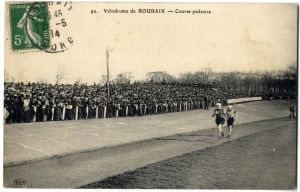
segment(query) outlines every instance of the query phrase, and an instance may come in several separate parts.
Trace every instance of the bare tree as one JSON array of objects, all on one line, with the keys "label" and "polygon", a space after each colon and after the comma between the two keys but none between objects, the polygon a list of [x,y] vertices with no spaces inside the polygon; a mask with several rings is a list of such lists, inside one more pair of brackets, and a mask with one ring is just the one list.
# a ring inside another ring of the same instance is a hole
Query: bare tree
[{"label": "bare tree", "polygon": [[204,83],[209,83],[207,82],[211,81],[212,75],[213,77],[213,72],[211,68],[204,68],[200,70],[201,71],[196,72],[196,75],[200,78],[198,79]]},{"label": "bare tree", "polygon": [[148,72],[146,75],[146,79],[147,81],[158,82],[162,82],[164,81],[169,82],[175,80],[175,77],[171,75],[164,71],[157,71],[155,72]]},{"label": "bare tree", "polygon": [[118,74],[114,81],[115,82],[119,84],[126,84],[130,83],[132,78],[133,78],[133,76],[131,72],[126,72]]},{"label": "bare tree", "polygon": [[55,78],[56,78],[56,84],[60,84],[65,78],[66,80],[67,73],[65,65],[61,64],[59,65],[58,65]]},{"label": "bare tree", "polygon": [[194,73],[188,72],[184,73],[180,73],[179,76],[179,82],[190,83],[202,83],[207,84],[205,83],[210,83],[214,80],[215,80],[214,78],[216,74],[211,68],[202,68],[202,69]]}]

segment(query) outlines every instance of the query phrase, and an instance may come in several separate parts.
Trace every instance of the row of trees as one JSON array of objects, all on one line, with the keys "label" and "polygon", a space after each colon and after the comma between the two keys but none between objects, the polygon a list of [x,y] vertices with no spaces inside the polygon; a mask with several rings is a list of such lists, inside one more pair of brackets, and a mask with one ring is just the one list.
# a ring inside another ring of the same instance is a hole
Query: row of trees
[{"label": "row of trees", "polygon": [[[271,89],[276,92],[282,89],[296,89],[297,85],[297,70],[296,65],[291,65],[285,70],[276,71],[256,72],[241,72],[237,71],[229,72],[216,72],[209,68],[204,68],[198,71],[193,73],[189,72],[184,73],[180,73],[178,77],[171,75],[165,71],[159,71],[151,72],[147,73],[145,79],[141,82],[160,83],[175,83],[195,85],[211,85],[224,88],[238,90],[256,90]],[[133,77],[132,72],[125,72],[117,75],[116,78],[112,79],[110,83],[115,84],[127,84],[132,83]],[[67,78],[68,72],[64,65],[59,65],[56,72],[55,77],[55,84],[61,84],[61,82]],[[106,75],[102,75],[98,83],[102,85],[106,85]],[[14,81],[14,78],[5,71],[5,81]],[[80,78],[74,83],[80,84],[82,83]],[[43,79],[40,79],[40,82],[47,83],[47,81]]]},{"label": "row of trees", "polygon": [[[221,87],[229,89],[238,90],[261,91],[265,89],[271,90],[277,93],[280,89],[287,90],[296,90],[297,86],[297,70],[296,65],[290,65],[286,70],[258,72],[241,72],[237,71],[229,72],[216,72],[209,68],[204,68],[198,71],[193,73],[189,72],[184,73],[180,73],[178,77],[171,75],[165,71],[161,71],[151,72],[147,73],[144,82],[157,83],[174,83],[196,85],[212,85],[216,87]],[[131,73],[120,73],[111,83],[130,83],[133,77],[132,77]],[[103,82],[104,84],[107,82]]]}]

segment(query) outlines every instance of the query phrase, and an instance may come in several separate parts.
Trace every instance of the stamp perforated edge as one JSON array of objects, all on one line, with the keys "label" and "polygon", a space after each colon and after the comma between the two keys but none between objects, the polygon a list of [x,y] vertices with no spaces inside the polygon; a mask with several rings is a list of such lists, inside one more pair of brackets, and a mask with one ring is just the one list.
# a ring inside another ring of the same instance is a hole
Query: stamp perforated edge
[{"label": "stamp perforated edge", "polygon": [[12,47],[11,40],[12,42],[11,35],[11,31],[10,14],[10,6],[13,4],[20,4],[33,3],[33,1],[6,1],[5,4],[5,36],[6,34],[5,42],[6,46],[5,47],[9,49],[9,53],[12,54],[18,54],[31,53],[35,53],[42,52],[42,50],[36,49],[30,49],[18,50],[14,50]]}]

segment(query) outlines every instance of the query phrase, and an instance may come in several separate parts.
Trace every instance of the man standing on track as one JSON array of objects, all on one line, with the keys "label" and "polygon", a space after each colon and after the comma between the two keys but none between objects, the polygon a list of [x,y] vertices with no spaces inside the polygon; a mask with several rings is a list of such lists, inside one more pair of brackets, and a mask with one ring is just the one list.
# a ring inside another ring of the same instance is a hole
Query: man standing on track
[{"label": "man standing on track", "polygon": [[233,106],[229,105],[226,113],[227,115],[227,125],[229,130],[228,135],[228,139],[231,136],[232,132],[233,125],[235,118],[236,120],[237,115],[236,111],[232,109],[232,107]]},{"label": "man standing on track", "polygon": [[294,105],[290,105],[289,107],[290,115],[289,114],[290,119],[295,119],[296,117],[296,107]]},{"label": "man standing on track", "polygon": [[222,135],[224,138],[224,135],[222,127],[225,121],[225,117],[224,119],[226,113],[225,109],[222,108],[222,104],[221,103],[217,103],[216,106],[216,108],[213,113],[212,117],[216,117],[215,122],[217,124],[218,132],[218,138],[220,139]]}]

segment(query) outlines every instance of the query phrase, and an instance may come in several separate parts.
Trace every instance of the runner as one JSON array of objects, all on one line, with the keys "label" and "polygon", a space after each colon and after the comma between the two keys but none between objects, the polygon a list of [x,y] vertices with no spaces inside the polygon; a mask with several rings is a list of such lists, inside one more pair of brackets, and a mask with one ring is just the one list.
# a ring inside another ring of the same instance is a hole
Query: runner
[{"label": "runner", "polygon": [[289,114],[290,119],[295,119],[296,117],[296,107],[294,105],[290,105],[289,107],[290,115]]},{"label": "runner", "polygon": [[218,131],[218,138],[220,139],[222,135],[224,138],[224,135],[222,127],[225,121],[225,118],[224,117],[226,113],[226,111],[222,108],[222,104],[220,103],[216,103],[216,109],[215,109],[213,114],[212,117],[216,117],[215,121],[217,125]]},{"label": "runner", "polygon": [[229,130],[227,138],[229,138],[231,136],[232,132],[233,125],[235,118],[236,120],[237,115],[236,111],[232,109],[232,107],[233,106],[229,105],[226,113],[227,115],[227,125]]}]

